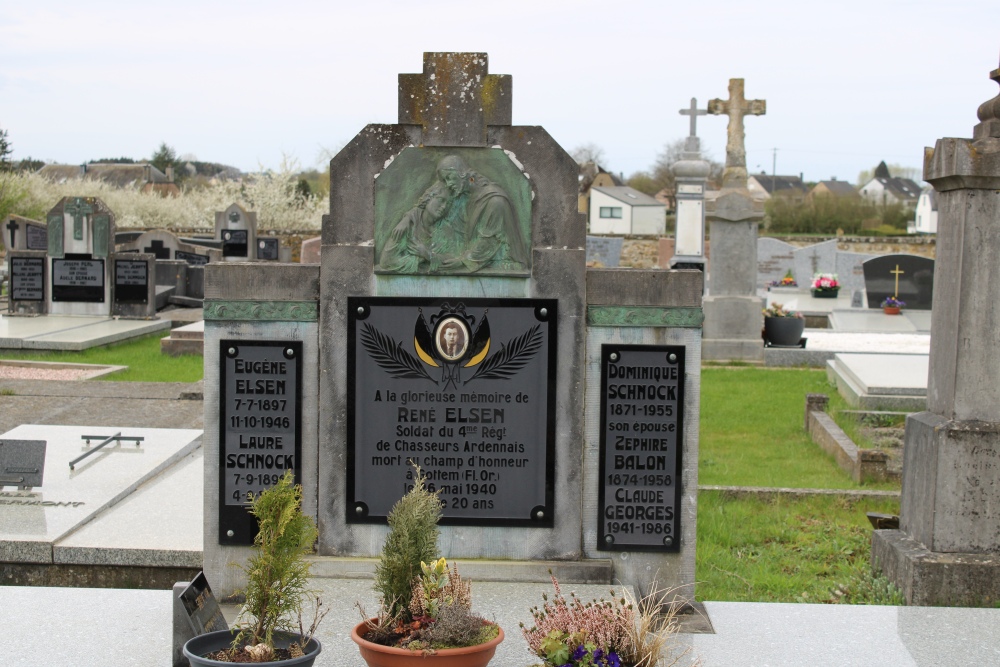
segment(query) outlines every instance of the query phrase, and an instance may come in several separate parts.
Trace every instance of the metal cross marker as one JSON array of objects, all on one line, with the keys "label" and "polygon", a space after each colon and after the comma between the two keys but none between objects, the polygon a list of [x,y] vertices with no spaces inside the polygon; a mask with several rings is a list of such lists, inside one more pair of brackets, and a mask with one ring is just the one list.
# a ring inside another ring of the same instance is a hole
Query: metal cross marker
[{"label": "metal cross marker", "polygon": [[118,444],[122,441],[128,441],[135,442],[137,448],[139,443],[143,441],[145,437],[137,436],[122,436],[119,432],[111,436],[95,435],[81,435],[81,439],[85,440],[88,446],[92,439],[102,439],[102,441],[93,448],[83,454],[70,462],[69,466],[71,470],[75,470],[75,464],[95,453],[107,445],[113,443]]},{"label": "metal cross marker", "polygon": [[729,115],[726,164],[723,178],[723,187],[745,188],[747,181],[744,121],[744,115],[762,115],[766,113],[766,100],[746,100],[744,94],[744,79],[730,79],[729,86],[729,100],[715,99],[708,101],[708,113],[715,115]]},{"label": "metal cross marker", "polygon": [[895,270],[889,272],[892,274],[894,274],[895,278],[894,298],[898,298],[898,288],[899,276],[905,273],[904,271],[900,270],[898,264],[895,266]]},{"label": "metal cross marker", "polygon": [[83,240],[83,223],[84,217],[93,213],[93,207],[88,204],[83,198],[77,197],[65,205],[64,211],[73,217],[73,236],[74,240]]},{"label": "metal cross marker", "polygon": [[697,105],[696,98],[692,97],[691,100],[691,106],[687,109],[682,109],[678,112],[682,115],[690,116],[690,137],[696,137],[696,120],[698,115],[708,115],[708,109],[697,109]]},{"label": "metal cross marker", "polygon": [[15,220],[11,219],[5,227],[9,230],[10,240],[10,245],[8,246],[8,250],[14,250],[15,248],[16,231],[19,229],[19,225]]}]

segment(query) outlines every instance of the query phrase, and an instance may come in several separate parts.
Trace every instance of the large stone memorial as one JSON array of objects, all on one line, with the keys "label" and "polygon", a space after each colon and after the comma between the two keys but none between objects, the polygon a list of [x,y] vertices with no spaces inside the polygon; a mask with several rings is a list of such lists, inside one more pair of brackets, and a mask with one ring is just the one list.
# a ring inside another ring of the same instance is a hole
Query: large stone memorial
[{"label": "large stone memorial", "polygon": [[[939,219],[934,285],[926,411],[907,416],[899,530],[875,530],[872,547],[873,568],[882,571],[900,587],[909,605],[996,606],[1000,598],[1000,388],[1000,339],[997,335],[995,304],[1000,296],[1000,285],[996,279],[997,254],[1000,249],[1000,96],[980,105],[972,139],[944,138],[925,151],[924,177],[937,191]],[[1000,68],[989,75],[1000,84]]]},{"label": "large stone memorial", "polygon": [[114,215],[102,200],[92,197],[65,197],[46,215],[48,248],[47,275],[50,279],[47,309],[50,314],[104,316],[110,315],[111,309],[113,279],[110,257],[114,249],[115,223]]},{"label": "large stone memorial", "polygon": [[257,216],[256,212],[248,212],[239,205],[234,203],[225,210],[215,214],[215,240],[221,243],[221,253],[223,261],[254,261],[257,257]]},{"label": "large stone memorial", "polygon": [[[613,578],[645,590],[653,583],[693,596],[696,517],[698,401],[701,353],[701,281],[699,272],[586,269],[585,223],[577,208],[577,165],[541,126],[511,126],[512,77],[489,73],[485,53],[426,53],[422,73],[399,75],[399,123],[367,126],[330,162],[330,215],[324,216],[319,264],[210,264],[205,273],[205,571],[223,597],[240,585],[239,572],[226,564],[245,555],[246,539],[238,524],[245,491],[263,488],[284,468],[294,468],[305,489],[304,510],[318,518],[318,551],[327,566],[352,577],[378,554],[387,533],[386,514],[412,483],[413,465],[418,463],[445,503],[440,548],[448,558],[547,562],[609,583]],[[292,402],[292,357],[301,398]]]}]

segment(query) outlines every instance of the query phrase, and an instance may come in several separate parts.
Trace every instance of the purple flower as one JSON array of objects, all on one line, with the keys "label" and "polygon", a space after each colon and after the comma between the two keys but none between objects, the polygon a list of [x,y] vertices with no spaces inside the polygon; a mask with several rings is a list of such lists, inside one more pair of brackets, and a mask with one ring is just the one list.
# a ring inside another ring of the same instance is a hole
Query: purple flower
[{"label": "purple flower", "polygon": [[608,667],[621,667],[620,657],[613,651],[608,653],[607,659],[607,663]]},{"label": "purple flower", "polygon": [[596,663],[600,663],[604,655],[603,650],[598,648],[594,651],[593,656]]},{"label": "purple flower", "polygon": [[579,645],[572,655],[572,660],[576,662],[581,660],[587,653],[586,649],[583,645]]}]

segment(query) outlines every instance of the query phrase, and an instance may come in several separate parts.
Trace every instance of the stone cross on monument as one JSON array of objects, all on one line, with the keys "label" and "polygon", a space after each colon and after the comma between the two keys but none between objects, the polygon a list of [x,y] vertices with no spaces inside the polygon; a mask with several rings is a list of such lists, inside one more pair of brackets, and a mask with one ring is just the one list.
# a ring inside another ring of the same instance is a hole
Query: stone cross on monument
[{"label": "stone cross on monument", "polygon": [[93,212],[93,208],[79,197],[66,204],[64,211],[73,217],[73,240],[83,240],[83,223],[85,216],[90,216]]},{"label": "stone cross on monument", "polygon": [[422,125],[422,144],[428,146],[457,145],[472,145],[485,146],[487,142],[487,127],[491,125],[510,125],[512,116],[512,79],[510,75],[489,74],[487,53],[424,53],[423,74],[398,74],[399,88],[398,109],[399,125]]},{"label": "stone cross on monument", "polygon": [[11,219],[5,227],[9,230],[9,234],[10,242],[7,250],[11,250],[15,249],[16,232],[19,228],[18,224],[15,220]]},{"label": "stone cross on monument", "polygon": [[697,137],[696,126],[696,122],[697,116],[706,115],[709,113],[707,109],[697,109],[697,105],[696,98],[692,97],[690,107],[686,109],[682,109],[678,112],[682,115],[690,116],[690,129],[689,138]]},{"label": "stone cross on monument", "polygon": [[744,94],[744,78],[729,79],[729,100],[713,99],[708,102],[708,113],[715,115],[728,115],[729,118],[725,168],[723,176],[723,188],[747,188],[747,179],[744,124],[743,119],[746,114],[761,115],[766,114],[766,100],[746,100]]}]

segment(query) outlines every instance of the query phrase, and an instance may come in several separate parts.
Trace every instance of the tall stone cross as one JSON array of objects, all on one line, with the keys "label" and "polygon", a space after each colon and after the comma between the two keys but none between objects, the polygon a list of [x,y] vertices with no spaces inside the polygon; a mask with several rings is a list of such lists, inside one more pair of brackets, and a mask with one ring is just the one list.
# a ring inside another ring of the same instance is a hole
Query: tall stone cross
[{"label": "tall stone cross", "polygon": [[423,74],[399,74],[398,123],[406,125],[422,125],[422,143],[427,146],[486,146],[488,125],[512,125],[512,79],[510,75],[488,74],[488,57],[486,53],[466,53],[424,52]]},{"label": "tall stone cross", "polygon": [[766,114],[766,100],[746,100],[744,94],[744,80],[740,78],[729,79],[729,100],[713,99],[708,102],[708,113],[715,115],[728,115],[729,119],[728,127],[726,164],[723,176],[723,188],[736,188],[745,189],[747,185],[745,138],[743,119],[746,114],[761,115]]},{"label": "tall stone cross", "polygon": [[5,227],[9,230],[10,244],[7,249],[12,251],[15,247],[16,233],[19,228],[19,224],[15,220],[11,219]]},{"label": "tall stone cross", "polygon": [[85,217],[93,213],[93,207],[88,204],[81,198],[77,197],[65,205],[64,211],[72,216],[73,220],[73,236],[74,240],[83,240],[83,221]]},{"label": "tall stone cross", "polygon": [[696,128],[696,122],[697,116],[709,114],[707,109],[697,109],[697,105],[696,98],[692,97],[690,108],[686,109],[682,109],[678,112],[682,115],[690,116],[690,132],[689,137],[697,137]]}]

